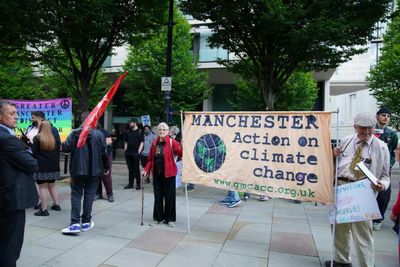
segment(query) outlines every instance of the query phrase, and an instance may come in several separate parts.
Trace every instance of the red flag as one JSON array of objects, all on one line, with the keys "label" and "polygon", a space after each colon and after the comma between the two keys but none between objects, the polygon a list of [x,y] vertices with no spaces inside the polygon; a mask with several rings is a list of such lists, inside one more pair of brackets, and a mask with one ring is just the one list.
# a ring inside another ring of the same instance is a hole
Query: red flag
[{"label": "red flag", "polygon": [[126,72],[120,76],[107,93],[90,113],[86,119],[84,123],[83,128],[78,140],[77,147],[80,148],[84,146],[86,142],[87,136],[89,133],[90,129],[94,129],[96,126],[98,120],[102,115],[105,109],[109,103],[112,99],[119,86],[121,82],[125,77],[128,73],[129,72]]}]

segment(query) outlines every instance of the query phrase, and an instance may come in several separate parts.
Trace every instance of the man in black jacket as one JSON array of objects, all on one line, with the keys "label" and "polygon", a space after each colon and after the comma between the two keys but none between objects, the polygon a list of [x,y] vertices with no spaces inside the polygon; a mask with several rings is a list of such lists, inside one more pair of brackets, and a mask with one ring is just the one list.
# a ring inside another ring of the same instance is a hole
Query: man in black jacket
[{"label": "man in black jacket", "polygon": [[[396,161],[395,158],[395,151],[398,145],[398,137],[396,132],[391,128],[387,125],[390,123],[391,114],[391,110],[387,107],[383,107],[378,110],[376,115],[377,123],[375,127],[374,135],[378,138],[386,143],[388,147],[390,155],[390,171]],[[381,222],[383,221],[386,210],[390,201],[391,191],[391,185],[384,191],[378,193],[377,200],[378,205],[382,218],[383,219],[379,219],[373,220],[373,230],[378,232],[381,228]],[[391,170],[389,174],[391,177]]]},{"label": "man in black jacket", "polygon": [[26,147],[15,135],[13,129],[17,127],[18,116],[15,105],[4,100],[0,100],[0,230],[0,266],[9,267],[16,266],[16,262],[19,257],[23,242],[25,222],[25,209],[34,206],[38,201],[38,196],[35,184],[32,175],[33,172],[38,170],[37,162],[30,153],[27,152]]},{"label": "man in black jacket", "polygon": [[140,190],[141,186],[141,182],[140,181],[141,177],[140,172],[140,153],[142,152],[144,141],[144,137],[142,131],[138,127],[138,121],[136,118],[132,118],[129,122],[129,128],[125,134],[125,141],[124,146],[126,163],[129,170],[129,183],[123,189],[129,189],[133,188],[134,179],[136,182],[136,190]]},{"label": "man in black jacket", "polygon": [[[109,166],[106,154],[106,144],[104,136],[100,130],[96,129],[91,129],[88,135],[85,145],[81,148],[77,148],[77,145],[82,128],[73,131],[62,145],[62,151],[71,153],[70,169],[71,179],[71,222],[69,227],[62,229],[62,234],[75,234],[87,231],[94,227],[94,223],[91,219],[92,207],[99,180],[103,174],[107,174],[109,170]],[[83,211],[81,217],[81,211],[82,195],[83,197]]]}]

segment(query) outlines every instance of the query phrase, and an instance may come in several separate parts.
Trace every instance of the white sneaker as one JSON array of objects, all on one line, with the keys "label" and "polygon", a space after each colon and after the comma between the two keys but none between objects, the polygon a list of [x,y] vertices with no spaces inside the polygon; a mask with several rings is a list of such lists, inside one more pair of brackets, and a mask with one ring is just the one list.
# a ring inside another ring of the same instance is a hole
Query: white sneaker
[{"label": "white sneaker", "polygon": [[267,196],[261,195],[259,199],[259,201],[266,201],[270,198]]},{"label": "white sneaker", "polygon": [[376,231],[380,231],[381,229],[381,223],[379,222],[373,222],[373,230]]},{"label": "white sneaker", "polygon": [[93,228],[94,226],[94,222],[92,221],[89,223],[84,223],[83,222],[81,231],[84,232],[85,232]]},{"label": "white sneaker", "polygon": [[169,222],[168,223],[169,228],[170,227],[174,227],[175,225],[175,223],[171,221]]},{"label": "white sneaker", "polygon": [[161,223],[161,221],[154,221],[150,223],[149,222],[149,226],[153,226],[157,225]]},{"label": "white sneaker", "polygon": [[81,232],[81,225],[79,224],[73,224],[68,227],[61,230],[62,233],[65,234],[76,234]]}]

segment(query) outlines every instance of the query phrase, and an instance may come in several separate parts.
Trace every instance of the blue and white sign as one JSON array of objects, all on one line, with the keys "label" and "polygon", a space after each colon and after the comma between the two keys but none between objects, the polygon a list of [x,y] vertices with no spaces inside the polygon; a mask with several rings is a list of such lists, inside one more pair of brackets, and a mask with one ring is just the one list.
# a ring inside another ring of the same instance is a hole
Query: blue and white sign
[{"label": "blue and white sign", "polygon": [[141,115],[141,120],[144,127],[146,125],[151,126],[151,122],[150,117],[149,115],[143,115],[142,117]]}]

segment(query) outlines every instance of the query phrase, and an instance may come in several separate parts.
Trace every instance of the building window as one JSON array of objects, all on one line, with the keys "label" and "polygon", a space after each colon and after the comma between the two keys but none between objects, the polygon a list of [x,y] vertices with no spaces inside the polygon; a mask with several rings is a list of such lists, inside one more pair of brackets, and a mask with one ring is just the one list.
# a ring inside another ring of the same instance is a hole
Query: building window
[{"label": "building window", "polygon": [[199,61],[202,62],[214,62],[218,59],[228,59],[228,54],[227,50],[220,48],[211,48],[208,44],[208,39],[211,35],[213,33],[209,32],[200,32],[199,44]]}]

